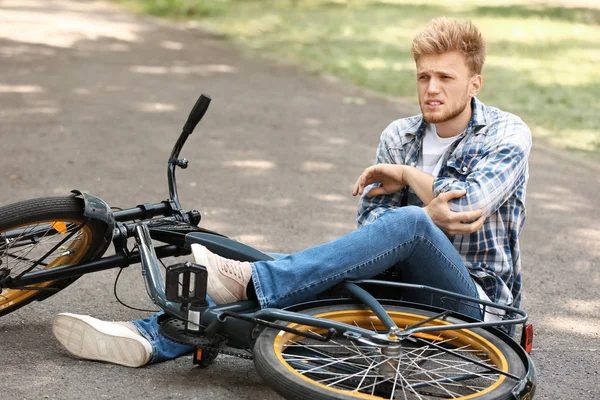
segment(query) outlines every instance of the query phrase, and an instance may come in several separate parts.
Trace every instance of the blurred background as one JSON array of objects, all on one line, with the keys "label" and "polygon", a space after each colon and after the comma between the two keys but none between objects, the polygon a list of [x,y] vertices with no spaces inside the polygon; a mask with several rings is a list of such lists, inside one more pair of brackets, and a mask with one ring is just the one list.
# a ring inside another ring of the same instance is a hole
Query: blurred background
[{"label": "blurred background", "polygon": [[[443,16],[470,19],[479,27],[488,43],[488,57],[483,71],[484,85],[479,97],[484,102],[519,115],[530,125],[538,142],[578,152],[578,157],[596,157],[600,151],[599,111],[600,83],[600,0],[455,0],[450,2],[443,0],[115,0],[134,10],[158,16],[196,21],[200,26],[223,35],[270,58],[300,65],[305,69],[317,73],[325,73],[378,93],[415,102],[414,63],[410,54],[411,39],[432,17]],[[346,101],[361,102],[360,97]]]}]

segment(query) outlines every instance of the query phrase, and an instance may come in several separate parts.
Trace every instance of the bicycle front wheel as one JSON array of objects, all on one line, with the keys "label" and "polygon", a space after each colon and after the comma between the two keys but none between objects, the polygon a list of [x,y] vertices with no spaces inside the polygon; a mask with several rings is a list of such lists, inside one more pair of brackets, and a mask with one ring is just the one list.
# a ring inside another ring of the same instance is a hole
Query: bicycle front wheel
[{"label": "bicycle front wheel", "polygon": [[[482,328],[449,330],[413,334],[394,346],[384,346],[348,338],[341,331],[330,341],[325,343],[287,332],[269,328],[258,336],[254,349],[255,365],[260,375],[279,393],[286,398],[335,399],[445,399],[449,398],[470,399],[512,399],[512,390],[527,376],[527,366],[522,356],[504,339]],[[386,334],[388,330],[373,312],[361,305],[337,304],[301,311],[318,317],[337,321]],[[388,314],[400,328],[413,325],[437,314],[429,311],[393,305],[384,305]],[[324,333],[323,329],[293,323],[288,325],[296,330]],[[444,321],[434,320],[426,325],[446,325],[460,321],[447,317]]]},{"label": "bicycle front wheel", "polygon": [[[53,197],[34,199],[0,207],[0,277],[17,277],[24,272],[43,270],[90,260],[103,245],[104,228],[99,222],[86,219],[83,214],[84,200],[74,197]],[[26,289],[6,288],[0,290],[0,316],[7,314],[35,300],[42,300],[75,281],[78,277],[45,282],[31,286]]]}]

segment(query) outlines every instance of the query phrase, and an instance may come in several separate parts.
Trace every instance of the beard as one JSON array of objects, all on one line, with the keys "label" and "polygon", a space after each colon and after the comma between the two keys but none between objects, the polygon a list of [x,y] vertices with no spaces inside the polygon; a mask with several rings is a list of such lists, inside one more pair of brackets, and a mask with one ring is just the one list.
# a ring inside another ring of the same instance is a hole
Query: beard
[{"label": "beard", "polygon": [[[441,113],[432,114],[427,111],[424,105],[424,101],[420,103],[421,112],[422,112],[424,120],[428,123],[438,124],[446,122],[451,120],[455,118],[461,114],[470,103],[471,99],[466,93],[462,100],[456,106],[451,109],[446,109]],[[443,104],[446,105],[446,103]]]}]

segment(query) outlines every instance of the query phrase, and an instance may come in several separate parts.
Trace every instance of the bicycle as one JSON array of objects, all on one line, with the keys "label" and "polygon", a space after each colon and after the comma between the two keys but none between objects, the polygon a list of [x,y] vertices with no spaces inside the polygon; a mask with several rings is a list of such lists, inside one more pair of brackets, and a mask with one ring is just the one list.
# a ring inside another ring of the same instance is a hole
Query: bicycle
[{"label": "bicycle", "polygon": [[[41,301],[67,286],[84,274],[141,263],[149,297],[166,313],[160,326],[162,334],[175,341],[195,347],[194,364],[206,368],[220,352],[253,359],[257,371],[272,388],[286,398],[350,399],[355,398],[393,398],[530,399],[535,391],[535,367],[529,355],[533,333],[525,311],[424,286],[374,279],[341,283],[334,291],[338,294],[279,309],[261,309],[256,301],[251,300],[220,306],[209,305],[206,295],[207,270],[203,266],[187,262],[168,266],[163,279],[159,260],[164,257],[190,255],[192,244],[199,243],[221,256],[244,261],[272,260],[271,256],[219,233],[200,227],[200,212],[181,209],[175,175],[177,166],[185,170],[189,161],[179,158],[180,151],[207,110],[211,100],[203,94],[195,104],[172,151],[168,164],[169,199],[159,203],[150,203],[113,211],[107,203],[91,194],[73,191],[72,196],[34,199],[0,207],[0,317],[36,300]],[[381,288],[423,291],[450,301],[474,304],[485,313],[488,307],[500,308],[508,318],[494,322],[479,321],[447,309],[385,297]],[[523,325],[520,344],[504,332],[518,325]],[[112,243],[115,253],[111,256],[102,256]],[[135,238],[135,246],[129,249],[129,238]]]}]

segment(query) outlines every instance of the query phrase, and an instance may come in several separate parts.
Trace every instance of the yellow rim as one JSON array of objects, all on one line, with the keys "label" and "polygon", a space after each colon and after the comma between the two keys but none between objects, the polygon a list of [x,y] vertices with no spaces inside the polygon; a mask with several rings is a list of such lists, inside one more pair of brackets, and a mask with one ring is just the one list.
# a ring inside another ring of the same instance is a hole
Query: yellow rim
[{"label": "yellow rim", "polygon": [[[63,265],[74,264],[80,261],[91,244],[92,240],[92,231],[88,226],[84,226],[77,234],[71,241],[65,251],[74,251],[69,255],[55,258],[43,269],[49,269]],[[3,289],[0,295],[0,312],[8,308],[16,305],[31,298],[40,292],[36,290]],[[83,222],[74,220],[62,219],[60,222],[55,219],[39,221],[10,228],[10,230],[18,229],[27,226],[49,223],[55,226],[62,226],[62,224],[73,223],[80,225]],[[38,284],[30,285],[42,288],[50,286],[55,281],[49,281]],[[54,228],[61,234],[66,234],[60,229]],[[73,239],[78,238],[78,241]]]},{"label": "yellow rim", "polygon": [[[489,359],[489,363],[504,372],[508,372],[508,363],[505,357],[499,349],[485,338],[469,330],[441,330],[436,336],[431,333],[418,333],[413,336],[429,340],[441,341],[452,338],[452,344],[459,348],[466,345],[471,349],[485,353]],[[284,359],[283,354],[288,345],[301,341],[304,337],[288,332],[282,331],[275,337],[274,346],[275,353],[280,362],[292,373],[311,384],[319,386],[327,390],[340,393],[358,398],[373,399],[381,398],[367,394],[329,387],[313,380],[299,373]],[[315,315],[315,317],[333,320],[368,329],[386,330],[385,326],[371,310],[343,310],[324,313]],[[409,326],[429,318],[424,316],[404,312],[388,311],[388,314],[399,327]],[[500,375],[496,382],[480,392],[458,398],[464,400],[471,399],[492,391],[501,385],[505,379],[505,375]],[[323,334],[326,330],[293,323],[288,326],[301,331],[309,331]],[[450,325],[448,321],[434,320],[422,326]]]}]

